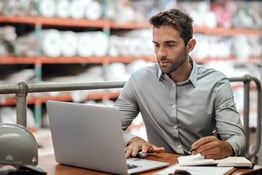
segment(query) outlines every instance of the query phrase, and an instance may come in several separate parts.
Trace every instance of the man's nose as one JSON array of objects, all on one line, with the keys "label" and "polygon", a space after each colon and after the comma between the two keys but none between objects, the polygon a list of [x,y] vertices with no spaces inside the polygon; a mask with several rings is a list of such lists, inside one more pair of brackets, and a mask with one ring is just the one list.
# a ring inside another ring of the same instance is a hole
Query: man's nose
[{"label": "man's nose", "polygon": [[162,57],[166,57],[166,52],[164,48],[163,47],[159,47],[159,50],[158,48],[156,55],[157,53],[157,57],[161,58]]}]

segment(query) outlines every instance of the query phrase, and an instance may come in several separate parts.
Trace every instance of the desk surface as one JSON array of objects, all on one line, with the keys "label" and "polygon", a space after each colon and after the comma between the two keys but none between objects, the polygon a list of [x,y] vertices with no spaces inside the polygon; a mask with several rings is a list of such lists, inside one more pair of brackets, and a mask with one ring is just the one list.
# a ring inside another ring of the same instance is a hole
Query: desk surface
[{"label": "desk surface", "polygon": [[[92,175],[106,175],[107,173],[93,171],[91,170],[73,167],[63,165],[59,164],[55,161],[54,155],[46,155],[44,156],[40,156],[39,159],[39,166],[47,172],[47,175],[70,175],[74,174],[81,175],[91,174],[92,172]],[[156,154],[148,156],[147,159],[156,160],[162,161],[170,163],[170,165],[177,163],[177,159],[178,155],[166,153],[159,153],[161,154]],[[231,174],[233,175],[261,175],[262,173],[262,167],[260,166],[255,166],[254,169],[238,169]],[[161,169],[157,169],[157,170],[141,173],[143,175],[150,175],[160,170]]]}]

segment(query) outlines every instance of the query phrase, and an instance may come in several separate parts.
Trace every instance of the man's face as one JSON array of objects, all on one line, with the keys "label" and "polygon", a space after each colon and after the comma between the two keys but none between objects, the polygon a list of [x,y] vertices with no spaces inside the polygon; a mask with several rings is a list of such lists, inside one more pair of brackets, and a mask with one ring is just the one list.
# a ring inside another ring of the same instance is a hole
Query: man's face
[{"label": "man's face", "polygon": [[159,28],[153,28],[153,37],[154,49],[157,59],[158,63],[160,66],[161,70],[165,73],[169,74],[174,73],[178,71],[183,71],[183,69],[186,65],[188,63],[187,58],[188,60],[188,51],[183,40],[180,36],[177,30],[176,30],[170,26],[165,25],[167,26],[162,26]]}]

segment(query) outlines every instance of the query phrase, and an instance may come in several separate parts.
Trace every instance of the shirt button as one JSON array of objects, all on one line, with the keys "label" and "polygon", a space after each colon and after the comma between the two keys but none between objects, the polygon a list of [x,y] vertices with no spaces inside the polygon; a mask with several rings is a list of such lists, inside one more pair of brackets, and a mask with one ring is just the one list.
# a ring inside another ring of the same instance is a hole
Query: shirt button
[{"label": "shirt button", "polygon": [[173,105],[172,108],[176,108],[176,105]]},{"label": "shirt button", "polygon": [[182,149],[182,145],[178,145],[179,150],[181,147]]},{"label": "shirt button", "polygon": [[174,125],[174,128],[177,129],[178,127],[178,125]]}]

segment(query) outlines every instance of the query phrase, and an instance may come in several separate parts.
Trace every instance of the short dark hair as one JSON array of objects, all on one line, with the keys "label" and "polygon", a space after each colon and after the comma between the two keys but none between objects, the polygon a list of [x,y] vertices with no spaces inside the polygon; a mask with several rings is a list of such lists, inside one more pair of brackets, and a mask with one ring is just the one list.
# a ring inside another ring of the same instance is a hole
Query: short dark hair
[{"label": "short dark hair", "polygon": [[174,8],[164,11],[160,12],[154,16],[151,17],[149,22],[155,27],[158,28],[164,25],[168,25],[171,26],[179,32],[181,37],[184,41],[186,45],[193,36],[193,25],[192,27],[193,20],[189,15],[184,12],[183,12],[180,10]]}]

